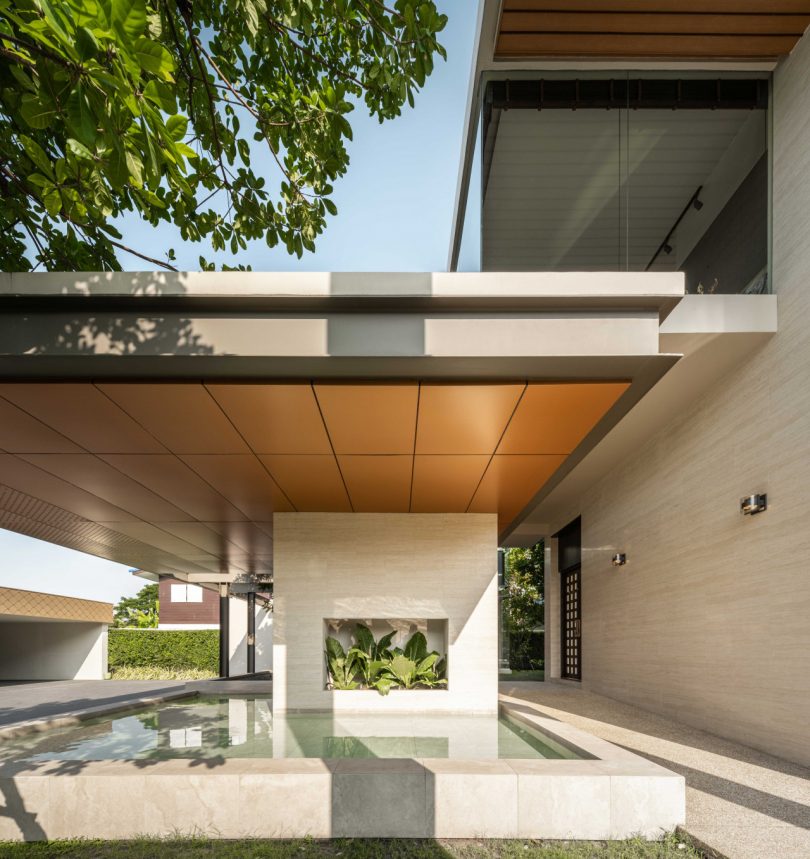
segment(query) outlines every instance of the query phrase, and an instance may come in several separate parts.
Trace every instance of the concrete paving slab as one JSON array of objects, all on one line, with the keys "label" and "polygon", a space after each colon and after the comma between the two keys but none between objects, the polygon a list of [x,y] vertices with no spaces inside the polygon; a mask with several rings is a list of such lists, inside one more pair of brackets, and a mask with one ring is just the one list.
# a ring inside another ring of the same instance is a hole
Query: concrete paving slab
[{"label": "concrete paving slab", "polygon": [[519,702],[535,708],[546,716],[565,722],[627,749],[684,776],[686,781],[686,829],[710,855],[732,859],[763,859],[774,856],[784,859],[810,859],[810,769],[671,720],[584,690],[577,684],[565,681],[519,682],[506,679],[500,685],[501,698],[508,702]]}]

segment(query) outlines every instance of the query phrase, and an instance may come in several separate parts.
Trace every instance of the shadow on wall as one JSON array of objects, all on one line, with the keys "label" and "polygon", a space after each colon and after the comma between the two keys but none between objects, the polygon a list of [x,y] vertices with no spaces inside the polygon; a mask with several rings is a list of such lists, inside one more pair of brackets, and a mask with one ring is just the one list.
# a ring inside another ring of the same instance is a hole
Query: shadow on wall
[{"label": "shadow on wall", "polygon": [[0,805],[0,819],[5,818],[14,822],[18,828],[22,839],[26,841],[38,841],[47,839],[47,834],[37,820],[38,813],[27,811],[23,800],[16,785],[12,779],[5,778],[0,780],[0,797],[3,801],[3,805]]},{"label": "shadow on wall", "polygon": [[[49,301],[49,312],[37,310],[37,301],[45,295],[30,294],[23,298],[15,297],[13,307],[23,306],[30,312],[25,325],[20,325],[15,315],[0,316],[0,342],[5,343],[4,352],[18,355],[89,355],[100,354],[116,356],[145,354],[152,355],[211,355],[213,350],[194,329],[194,322],[176,313],[154,316],[134,317],[128,299],[152,296],[166,298],[181,297],[186,294],[185,275],[154,272],[66,274],[42,274],[44,289],[53,289],[54,278],[62,278],[58,299],[66,301],[63,309],[53,313],[54,303]],[[81,299],[89,297],[106,298],[108,307],[93,314],[79,308],[71,298]],[[111,289],[112,275],[115,279],[115,293]],[[127,313],[119,312],[125,305]]]},{"label": "shadow on wall", "polygon": [[[0,339],[9,355],[103,355],[113,356],[214,355],[217,351],[196,319],[184,316],[183,300],[189,298],[189,278],[197,273],[179,272],[101,272],[97,273],[44,273],[26,277],[25,296],[15,295],[14,275],[10,275],[9,286],[0,289],[0,298],[7,297],[16,312],[5,319],[0,314]],[[211,290],[195,288],[195,299],[221,299],[228,296],[259,296],[263,287],[275,295],[326,298],[405,296],[413,299],[435,295],[432,273],[339,273],[307,274],[305,284],[295,273],[221,272],[207,275]],[[390,313],[377,313],[373,327],[349,314],[337,314],[328,318],[327,352],[334,356],[386,354],[408,356],[425,354],[424,320]],[[152,297],[161,299],[161,309],[147,309],[143,300]],[[96,299],[92,312],[83,305],[87,298]],[[20,324],[18,313],[28,313],[24,324]]]}]

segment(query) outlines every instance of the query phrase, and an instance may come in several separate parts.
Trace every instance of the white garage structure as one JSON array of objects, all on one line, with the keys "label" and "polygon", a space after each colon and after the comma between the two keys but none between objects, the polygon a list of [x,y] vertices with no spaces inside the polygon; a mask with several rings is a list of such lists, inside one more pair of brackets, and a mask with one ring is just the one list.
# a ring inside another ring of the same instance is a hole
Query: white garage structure
[{"label": "white garage structure", "polygon": [[105,679],[107,670],[107,630],[112,621],[112,604],[24,590],[0,587],[0,680],[32,680]]}]

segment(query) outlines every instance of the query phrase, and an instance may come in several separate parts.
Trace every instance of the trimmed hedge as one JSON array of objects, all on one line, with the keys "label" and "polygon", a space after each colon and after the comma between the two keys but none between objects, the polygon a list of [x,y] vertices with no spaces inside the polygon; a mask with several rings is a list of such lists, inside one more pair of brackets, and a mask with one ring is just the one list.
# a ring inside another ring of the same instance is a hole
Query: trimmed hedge
[{"label": "trimmed hedge", "polygon": [[108,662],[110,670],[122,666],[158,666],[168,668],[192,668],[217,674],[219,661],[219,630],[172,630],[119,628],[109,630],[108,649]]}]

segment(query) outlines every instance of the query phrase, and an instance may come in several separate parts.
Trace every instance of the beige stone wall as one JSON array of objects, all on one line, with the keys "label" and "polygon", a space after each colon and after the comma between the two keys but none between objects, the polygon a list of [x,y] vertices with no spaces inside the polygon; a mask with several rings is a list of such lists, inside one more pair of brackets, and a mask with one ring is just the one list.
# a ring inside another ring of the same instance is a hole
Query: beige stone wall
[{"label": "beige stone wall", "polygon": [[[497,516],[488,514],[375,514],[283,513],[274,516],[274,711],[313,709],[340,711],[442,711],[495,712],[497,708]],[[416,618],[448,620],[448,690],[393,691],[386,698],[373,691],[328,691],[324,690],[323,621],[328,618]]]},{"label": "beige stone wall", "polygon": [[[766,346],[720,381],[687,412],[616,468],[572,509],[561,511],[557,527],[582,512],[583,540],[583,680],[591,690],[632,703],[794,761],[810,764],[810,511],[810,153],[810,43],[802,39],[795,53],[776,72],[774,130],[774,284],[779,298],[779,332]],[[738,498],[753,492],[768,492],[769,510],[759,516],[742,517]],[[627,552],[628,565],[616,570],[609,562],[613,551]],[[556,633],[559,622],[556,613],[549,622]]]}]

